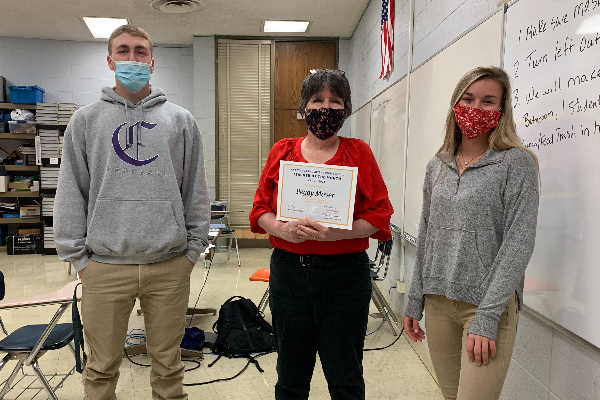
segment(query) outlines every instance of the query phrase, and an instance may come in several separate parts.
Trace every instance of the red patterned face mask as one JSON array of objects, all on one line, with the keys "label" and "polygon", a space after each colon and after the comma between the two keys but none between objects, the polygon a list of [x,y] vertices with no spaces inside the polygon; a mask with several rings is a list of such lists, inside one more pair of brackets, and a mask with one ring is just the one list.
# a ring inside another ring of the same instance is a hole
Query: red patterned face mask
[{"label": "red patterned face mask", "polygon": [[345,109],[321,108],[319,109],[305,109],[305,120],[309,130],[318,138],[322,140],[326,140],[336,134],[343,125],[345,114]]},{"label": "red patterned face mask", "polygon": [[456,122],[461,130],[468,139],[473,139],[482,134],[498,126],[498,122],[501,115],[501,111],[489,110],[485,110],[477,108],[464,106],[456,104],[453,108]]}]

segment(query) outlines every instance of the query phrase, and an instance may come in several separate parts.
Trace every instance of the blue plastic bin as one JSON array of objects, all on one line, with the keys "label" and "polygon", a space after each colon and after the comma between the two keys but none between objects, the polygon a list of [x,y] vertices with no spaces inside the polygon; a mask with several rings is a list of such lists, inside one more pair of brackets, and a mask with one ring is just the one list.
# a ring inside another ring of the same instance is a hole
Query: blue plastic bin
[{"label": "blue plastic bin", "polygon": [[8,85],[10,93],[11,102],[18,104],[33,104],[44,101],[44,96],[45,90],[41,88],[36,85],[32,86],[16,86]]}]

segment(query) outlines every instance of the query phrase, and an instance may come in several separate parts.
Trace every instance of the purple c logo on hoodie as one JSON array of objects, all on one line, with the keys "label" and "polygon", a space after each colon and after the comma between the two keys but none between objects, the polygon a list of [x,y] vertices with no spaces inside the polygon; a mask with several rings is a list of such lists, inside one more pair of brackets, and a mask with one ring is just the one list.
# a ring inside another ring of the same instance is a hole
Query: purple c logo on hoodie
[{"label": "purple c logo on hoodie", "polygon": [[139,138],[139,131],[136,140],[136,159],[130,156],[125,152],[134,145],[133,141],[134,137],[134,127],[139,126],[148,129],[152,129],[158,124],[147,123],[144,121],[139,121],[128,128],[128,133],[125,148],[121,147],[119,140],[120,129],[128,123],[121,124],[114,132],[112,138],[112,142],[114,150],[118,157],[124,161],[134,166],[143,166],[151,163],[159,156],[157,155],[145,160],[139,160],[139,147],[141,144]]}]

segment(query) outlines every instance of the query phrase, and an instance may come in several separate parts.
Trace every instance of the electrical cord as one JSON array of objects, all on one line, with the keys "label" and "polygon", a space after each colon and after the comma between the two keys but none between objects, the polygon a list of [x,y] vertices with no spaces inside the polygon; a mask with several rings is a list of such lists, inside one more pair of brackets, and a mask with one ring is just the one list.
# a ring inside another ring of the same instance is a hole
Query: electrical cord
[{"label": "electrical cord", "polygon": [[[229,381],[234,379],[238,377],[244,373],[250,365],[251,363],[255,365],[260,374],[264,373],[264,371],[260,366],[260,365],[256,359],[265,355],[270,354],[274,352],[274,350],[268,352],[260,353],[254,356],[249,355],[247,356],[234,357],[239,358],[243,357],[248,359],[248,361],[241,371],[231,377],[227,378],[216,379],[208,381],[203,382],[191,383],[183,383],[183,386],[199,386],[219,382]],[[209,367],[214,364],[214,362],[209,365]],[[221,356],[219,354],[219,359]]]},{"label": "electrical cord", "polygon": [[[393,342],[388,345],[383,347],[375,348],[363,349],[364,352],[371,351],[381,350],[386,349],[390,347],[396,343],[399,340],[402,335],[404,331],[404,327],[402,325],[401,331],[398,336]],[[381,324],[375,331],[371,332],[371,334],[377,331],[382,326],[385,321],[386,316],[387,318],[387,312],[384,318],[384,319]],[[392,286],[389,291],[388,294],[388,303],[391,295],[391,290],[397,286]]]},{"label": "electrical cord", "polygon": [[402,326],[401,331],[397,338],[390,344],[386,346],[377,348],[363,349],[364,352],[369,351],[382,350],[390,347],[396,343],[402,335],[404,331],[404,326],[403,328]]},{"label": "electrical cord", "polygon": [[[205,287],[212,264],[212,258],[208,264],[208,265],[205,277],[204,276],[204,281],[196,301],[193,308],[195,310]],[[189,323],[187,327],[189,328],[191,326],[193,319],[195,315],[196,314],[192,313],[191,316]]]},{"label": "electrical cord", "polygon": [[[184,362],[191,362],[196,364],[196,366],[192,368],[188,369],[185,369],[185,372],[189,372],[197,369],[200,368],[201,364],[198,360],[194,359],[186,358],[182,358],[183,363]],[[124,352],[126,357],[132,364],[143,367],[151,367],[151,365],[147,364],[143,364],[135,362],[127,352],[127,350],[125,347]]]},{"label": "electrical cord", "polygon": [[[125,343],[130,346],[142,345],[146,343],[145,329],[133,329],[129,331],[127,338]],[[127,359],[132,363],[139,366],[144,367],[149,367],[152,365],[138,363],[134,361],[131,357],[127,352],[127,348],[124,348],[124,352]],[[182,358],[182,361],[192,362],[198,364],[194,367],[184,371],[186,372],[192,371],[200,367],[200,362],[194,359]],[[137,339],[137,343],[132,343],[129,339]]]}]

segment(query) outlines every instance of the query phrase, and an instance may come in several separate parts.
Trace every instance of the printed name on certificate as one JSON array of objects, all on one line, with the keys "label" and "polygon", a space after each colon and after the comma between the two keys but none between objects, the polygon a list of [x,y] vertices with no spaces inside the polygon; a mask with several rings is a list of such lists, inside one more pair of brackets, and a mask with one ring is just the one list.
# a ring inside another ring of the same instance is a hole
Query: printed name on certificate
[{"label": "printed name on certificate", "polygon": [[301,220],[309,217],[325,226],[350,230],[352,227],[358,168],[354,167],[286,161],[281,160],[280,164],[277,205],[277,219],[285,221]]}]

